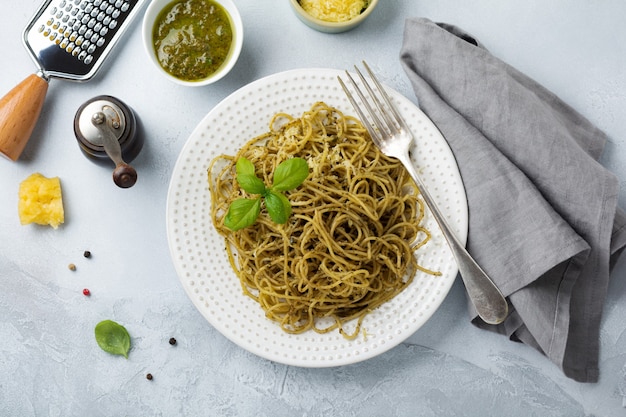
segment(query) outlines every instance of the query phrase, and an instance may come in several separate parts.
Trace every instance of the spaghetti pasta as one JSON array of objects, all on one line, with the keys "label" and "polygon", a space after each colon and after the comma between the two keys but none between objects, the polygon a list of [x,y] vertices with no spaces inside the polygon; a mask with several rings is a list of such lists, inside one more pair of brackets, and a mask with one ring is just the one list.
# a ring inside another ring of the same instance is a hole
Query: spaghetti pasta
[{"label": "spaghetti pasta", "polygon": [[[383,154],[374,146],[361,122],[322,102],[317,102],[299,118],[281,112],[272,118],[268,132],[250,140],[234,156],[221,155],[214,159],[208,169],[209,187],[212,202],[211,215],[214,226],[225,239],[229,260],[240,281],[244,293],[259,303],[268,318],[277,322],[287,333],[301,333],[308,330],[324,333],[337,329],[347,338],[352,339],[359,334],[362,321],[367,314],[398,294],[411,283],[417,270],[438,275],[418,265],[414,252],[430,240],[430,233],[422,225],[424,210],[417,189],[400,162]],[[242,156],[254,164],[256,174],[270,185],[276,165],[289,158],[298,157],[305,159],[309,166],[309,176],[299,188],[286,193],[293,212],[285,224],[275,224],[263,212],[252,226],[233,232],[224,225],[224,219],[231,202],[248,194],[237,185],[235,165]],[[356,320],[356,327],[349,333],[344,327],[351,320]]]}]

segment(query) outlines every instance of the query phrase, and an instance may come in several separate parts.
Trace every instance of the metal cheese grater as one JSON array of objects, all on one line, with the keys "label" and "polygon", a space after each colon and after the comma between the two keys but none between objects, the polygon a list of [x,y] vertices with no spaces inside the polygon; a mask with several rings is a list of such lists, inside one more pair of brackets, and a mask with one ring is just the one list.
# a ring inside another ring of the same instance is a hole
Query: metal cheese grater
[{"label": "metal cheese grater", "polygon": [[[0,151],[11,159],[16,160],[29,138],[40,111],[50,78],[58,78],[85,82],[94,76],[111,50],[146,0],[45,0],[25,29],[23,35],[24,45],[38,67],[38,73],[27,78],[0,100]],[[29,120],[31,126],[25,121],[23,126],[15,130],[16,119],[21,122],[25,119]],[[4,111],[4,107],[12,109],[10,113]]]}]

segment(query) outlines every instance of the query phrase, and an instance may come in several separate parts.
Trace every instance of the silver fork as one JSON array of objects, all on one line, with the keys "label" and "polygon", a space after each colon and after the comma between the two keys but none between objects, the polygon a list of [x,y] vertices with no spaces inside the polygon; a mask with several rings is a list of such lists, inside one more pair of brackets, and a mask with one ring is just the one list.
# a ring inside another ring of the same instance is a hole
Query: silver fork
[{"label": "silver fork", "polygon": [[[373,142],[385,154],[401,161],[417,185],[426,204],[433,215],[450,247],[469,296],[478,314],[488,324],[498,324],[504,321],[508,313],[508,306],[505,298],[495,284],[470,255],[454,233],[418,174],[409,156],[409,148],[413,140],[413,136],[406,123],[397,110],[389,97],[367,64],[362,62],[376,88],[378,95],[355,65],[355,69],[362,84],[370,97],[369,101],[350,73],[346,71],[346,75],[363,104],[360,106],[342,79],[338,77],[340,83],[350,101],[369,132]],[[370,124],[362,107],[366,110],[369,116]]]}]

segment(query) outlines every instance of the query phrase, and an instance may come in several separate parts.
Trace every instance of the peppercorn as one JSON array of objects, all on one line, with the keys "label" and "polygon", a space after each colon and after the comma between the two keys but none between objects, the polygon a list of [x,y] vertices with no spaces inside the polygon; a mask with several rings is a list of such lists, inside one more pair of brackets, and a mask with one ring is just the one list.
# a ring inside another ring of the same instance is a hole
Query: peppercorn
[{"label": "peppercorn", "polygon": [[71,271],[75,271],[76,269],[76,265],[72,263],[71,262],[68,266],[68,267]]},{"label": "peppercorn", "polygon": [[91,252],[87,250],[85,250],[83,254],[84,257],[86,258],[90,258],[91,256]]},{"label": "peppercorn", "polygon": [[171,345],[175,345],[177,343],[176,339],[172,337],[172,338],[169,339],[169,344]]},{"label": "peppercorn", "polygon": [[153,379],[153,375],[150,373],[149,372],[146,376],[146,379],[151,380]]},{"label": "peppercorn", "polygon": [[82,295],[89,296],[90,296],[90,290],[86,288],[84,289],[83,289],[82,293],[84,294]]}]

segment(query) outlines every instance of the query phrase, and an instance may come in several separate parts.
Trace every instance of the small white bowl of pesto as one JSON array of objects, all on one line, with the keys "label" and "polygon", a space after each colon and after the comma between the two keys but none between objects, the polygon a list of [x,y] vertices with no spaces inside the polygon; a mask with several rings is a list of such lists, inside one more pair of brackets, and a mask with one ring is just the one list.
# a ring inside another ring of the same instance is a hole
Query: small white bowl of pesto
[{"label": "small white bowl of pesto", "polygon": [[142,32],[145,49],[150,60],[161,74],[175,83],[188,86],[204,86],[215,82],[224,77],[233,67],[238,59],[243,43],[243,26],[240,14],[232,0],[153,0],[146,10],[143,21]]}]

